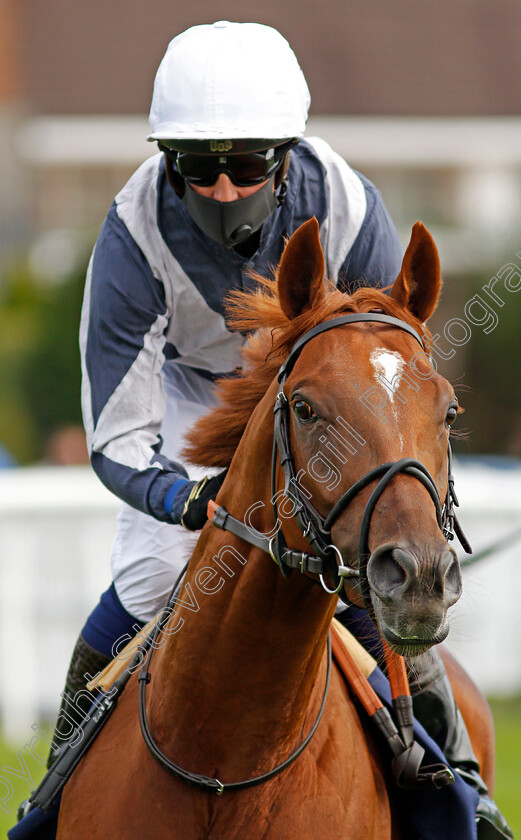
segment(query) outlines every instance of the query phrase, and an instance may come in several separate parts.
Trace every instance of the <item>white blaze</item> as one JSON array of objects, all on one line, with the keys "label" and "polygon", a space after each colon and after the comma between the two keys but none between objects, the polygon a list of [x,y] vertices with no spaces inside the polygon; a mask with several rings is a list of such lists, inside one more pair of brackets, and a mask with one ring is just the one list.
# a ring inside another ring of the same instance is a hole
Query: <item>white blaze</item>
[{"label": "white blaze", "polygon": [[393,403],[395,391],[399,384],[401,373],[405,364],[403,357],[397,351],[392,351],[382,348],[375,348],[370,355],[370,360],[375,372],[375,377],[378,385],[385,388],[391,403]]}]

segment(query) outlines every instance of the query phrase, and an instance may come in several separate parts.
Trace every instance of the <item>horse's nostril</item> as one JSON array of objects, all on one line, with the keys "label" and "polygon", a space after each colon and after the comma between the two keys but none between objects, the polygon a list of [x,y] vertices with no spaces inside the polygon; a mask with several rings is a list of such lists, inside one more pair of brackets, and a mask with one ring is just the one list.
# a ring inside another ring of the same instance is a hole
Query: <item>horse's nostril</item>
[{"label": "horse's nostril", "polygon": [[418,571],[418,563],[410,553],[400,548],[396,548],[391,551],[392,560],[402,568],[407,578],[417,575]]},{"label": "horse's nostril", "polygon": [[447,553],[448,557],[444,570],[444,591],[446,596],[450,601],[450,605],[456,602],[460,597],[462,590],[462,577],[459,562],[453,552],[449,550]]},{"label": "horse's nostril", "polygon": [[407,593],[411,593],[416,590],[419,595],[433,596],[435,600],[441,600],[446,607],[452,606],[460,597],[462,589],[461,572],[457,558],[451,549],[442,550],[438,556],[422,566],[412,553],[394,544],[387,544],[376,549],[369,559],[367,567],[367,577],[370,587],[382,602],[388,605],[395,603]]},{"label": "horse's nostril", "polygon": [[416,579],[418,574],[418,565],[412,555],[400,548],[390,545],[381,547],[375,551],[368,562],[367,575],[370,586],[384,603],[391,603],[398,593],[402,594],[407,591]]}]

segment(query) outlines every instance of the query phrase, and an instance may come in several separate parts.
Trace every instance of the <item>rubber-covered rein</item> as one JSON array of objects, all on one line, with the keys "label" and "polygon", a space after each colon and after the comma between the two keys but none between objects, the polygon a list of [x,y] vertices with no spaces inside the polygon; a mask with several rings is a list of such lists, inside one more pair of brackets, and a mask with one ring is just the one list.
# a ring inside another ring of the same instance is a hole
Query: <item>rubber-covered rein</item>
[{"label": "rubber-covered rein", "polygon": [[442,763],[438,763],[420,768],[425,751],[418,742],[414,741],[412,701],[403,657],[395,653],[383,642],[387,671],[393,699],[393,711],[396,719],[396,723],[372,687],[347,647],[343,645],[333,623],[331,629],[333,656],[352,691],[357,697],[370,719],[387,743],[393,755],[392,768],[393,778],[398,787],[405,789],[440,789],[454,782],[454,775],[451,769]]},{"label": "rubber-covered rein", "polygon": [[314,723],[310,730],[295,750],[282,762],[267,772],[251,778],[234,782],[223,782],[215,777],[209,777],[186,769],[177,764],[165,755],[155,741],[150,731],[146,709],[146,688],[151,679],[149,671],[150,660],[154,650],[154,641],[170,616],[167,609],[162,612],[166,617],[164,621],[156,623],[149,645],[150,650],[146,658],[138,678],[139,682],[139,718],[142,735],[146,745],[152,755],[162,766],[176,777],[205,791],[215,793],[219,796],[226,792],[242,790],[265,783],[285,770],[298,758],[308,745],[318,726],[324,710],[330,682],[332,658],[331,638],[328,634],[327,645],[327,667],[324,690],[320,707]]}]

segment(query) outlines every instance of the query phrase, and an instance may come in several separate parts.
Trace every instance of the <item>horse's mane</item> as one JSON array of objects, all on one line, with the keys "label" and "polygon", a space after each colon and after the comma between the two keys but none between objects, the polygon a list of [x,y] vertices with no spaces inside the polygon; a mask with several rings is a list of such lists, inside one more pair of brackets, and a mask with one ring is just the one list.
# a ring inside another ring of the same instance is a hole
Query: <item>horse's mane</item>
[{"label": "horse's mane", "polygon": [[280,304],[276,279],[267,279],[259,275],[253,275],[258,287],[254,291],[231,293],[227,299],[227,323],[231,328],[251,334],[242,351],[243,367],[238,369],[232,377],[221,380],[217,386],[217,405],[196,423],[187,435],[183,454],[192,463],[209,467],[228,467],[254,409],[266,392],[293,344],[305,333],[317,324],[347,312],[366,312],[377,310],[401,319],[413,326],[420,334],[430,335],[424,326],[408,311],[383,292],[374,288],[361,288],[351,294],[340,292],[332,283],[328,283],[325,296],[310,308],[291,320],[285,315]]}]

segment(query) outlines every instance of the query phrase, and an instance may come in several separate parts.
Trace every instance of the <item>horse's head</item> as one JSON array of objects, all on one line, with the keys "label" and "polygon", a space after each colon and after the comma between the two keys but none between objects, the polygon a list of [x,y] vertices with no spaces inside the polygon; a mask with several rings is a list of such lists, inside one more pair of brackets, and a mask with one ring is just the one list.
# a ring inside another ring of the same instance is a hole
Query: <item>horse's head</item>
[{"label": "horse's head", "polygon": [[[383,313],[411,325],[418,334],[418,338],[396,325],[374,321],[347,323],[313,336],[302,348],[283,387],[290,406],[290,446],[303,493],[312,494],[312,504],[325,518],[339,498],[354,484],[378,466],[410,458],[421,463],[432,477],[433,486],[419,480],[412,472],[398,472],[383,489],[369,518],[366,505],[378,482],[377,478],[358,491],[332,524],[331,537],[345,564],[357,565],[360,528],[366,528],[368,552],[363,562],[365,593],[384,638],[399,653],[413,655],[444,639],[448,631],[447,611],[461,596],[461,573],[454,550],[450,548],[441,529],[433,495],[445,502],[448,483],[447,457],[450,426],[459,409],[451,384],[435,371],[427,350],[429,335],[423,324],[436,308],[441,285],[438,255],[433,239],[421,223],[415,223],[399,277],[388,294],[364,288],[341,300],[336,310],[325,318],[338,317],[342,312]],[[309,220],[293,236],[285,248],[278,274],[279,301],[284,314],[294,325],[305,324],[302,333],[323,319],[327,293],[323,282],[324,264],[316,220]],[[346,583],[351,600],[360,598]]]}]

